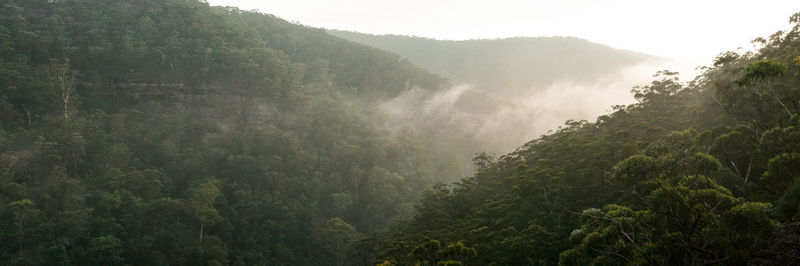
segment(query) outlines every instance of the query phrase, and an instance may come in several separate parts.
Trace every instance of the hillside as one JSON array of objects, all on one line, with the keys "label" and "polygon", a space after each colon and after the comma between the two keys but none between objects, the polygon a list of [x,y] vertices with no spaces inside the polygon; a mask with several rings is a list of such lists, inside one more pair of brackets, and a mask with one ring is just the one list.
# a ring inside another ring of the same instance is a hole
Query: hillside
[{"label": "hillside", "polygon": [[342,264],[362,260],[352,256],[354,243],[371,233],[385,228],[396,219],[410,215],[422,191],[439,181],[457,177],[445,158],[433,158],[426,141],[412,131],[384,127],[374,105],[413,88],[434,92],[448,86],[447,81],[388,53],[328,35],[324,31],[295,24],[270,15],[209,6],[204,1],[162,0],[113,1],[109,0],[2,0],[0,12],[0,265],[303,265]]},{"label": "hillside", "polygon": [[[386,265],[617,265],[743,265],[749,262],[780,263],[793,258],[796,235],[772,237],[773,232],[780,234],[794,232],[792,217],[798,212],[800,184],[800,89],[800,16],[799,12],[790,18],[791,30],[778,32],[766,39],[756,39],[762,45],[757,52],[722,52],[703,75],[690,82],[679,81],[675,72],[659,71],[656,80],[647,86],[633,88],[636,104],[615,106],[612,113],[598,117],[595,121],[569,121],[557,131],[532,140],[513,152],[496,158],[484,154],[475,158],[476,174],[452,185],[439,185],[426,195],[414,218],[382,236],[376,262]],[[770,243],[769,239],[782,242],[781,248]]]},{"label": "hillside", "polygon": [[[630,90],[619,85],[626,69],[650,58],[570,38],[522,38],[492,41],[445,42],[390,36],[386,43],[422,42],[418,57],[434,59],[439,52],[449,57],[425,65],[436,74],[414,65],[416,59],[329,35],[326,31],[288,22],[275,16],[225,7],[211,7],[203,0],[0,0],[0,265],[404,265],[605,265],[642,264],[655,265],[738,264],[777,257],[782,251],[766,242],[773,238],[787,244],[797,237],[772,237],[773,232],[792,232],[800,195],[800,12],[791,18],[791,29],[764,40],[757,53],[722,53],[697,80],[682,83],[674,72],[658,71],[655,82],[633,89],[634,104],[612,106],[612,112],[592,120],[569,120],[560,128],[539,138],[540,121],[574,117],[575,106],[602,103],[600,95]],[[478,152],[505,149],[520,147],[500,157]]]}]

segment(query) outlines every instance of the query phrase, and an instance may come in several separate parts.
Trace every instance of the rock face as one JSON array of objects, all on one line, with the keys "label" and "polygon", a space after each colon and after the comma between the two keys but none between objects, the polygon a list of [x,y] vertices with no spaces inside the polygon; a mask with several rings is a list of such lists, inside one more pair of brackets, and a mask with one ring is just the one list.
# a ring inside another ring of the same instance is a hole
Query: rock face
[{"label": "rock face", "polygon": [[777,229],[764,248],[754,253],[747,265],[800,265],[800,209],[789,222],[785,223]]}]

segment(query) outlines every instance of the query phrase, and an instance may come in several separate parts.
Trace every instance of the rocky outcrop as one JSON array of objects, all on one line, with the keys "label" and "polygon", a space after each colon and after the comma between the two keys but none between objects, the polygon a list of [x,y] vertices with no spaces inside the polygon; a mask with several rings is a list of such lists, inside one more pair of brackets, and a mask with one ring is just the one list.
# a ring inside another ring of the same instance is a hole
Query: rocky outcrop
[{"label": "rocky outcrop", "polygon": [[754,253],[747,265],[800,265],[800,209],[791,220],[785,223],[777,229],[773,235],[768,241],[766,247]]}]

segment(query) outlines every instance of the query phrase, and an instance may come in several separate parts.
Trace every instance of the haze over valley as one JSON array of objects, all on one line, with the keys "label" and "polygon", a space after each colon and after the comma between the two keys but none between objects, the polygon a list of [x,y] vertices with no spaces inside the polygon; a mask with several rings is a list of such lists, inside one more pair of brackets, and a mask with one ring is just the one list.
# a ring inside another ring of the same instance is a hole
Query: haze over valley
[{"label": "haze over valley", "polygon": [[800,14],[797,2],[725,3],[679,1],[658,6],[631,1],[502,1],[492,4],[468,1],[400,2],[385,1],[303,2],[168,0],[0,0],[0,265],[753,265],[791,265],[799,263],[800,179]]},{"label": "haze over valley", "polygon": [[[423,38],[391,35],[380,36],[342,31],[327,31],[333,35],[395,53],[410,62],[449,79],[454,86],[428,95],[416,89],[387,102],[382,108],[401,123],[414,123],[416,127],[435,126],[449,119],[449,124],[471,133],[477,143],[475,153],[483,151],[498,154],[510,152],[521,144],[558,127],[568,120],[592,120],[609,111],[611,106],[634,103],[630,88],[648,83],[655,72],[671,66],[687,67],[671,60],[617,49],[575,38],[551,37],[456,41],[441,41]],[[683,77],[692,78],[697,71],[688,71]]]}]

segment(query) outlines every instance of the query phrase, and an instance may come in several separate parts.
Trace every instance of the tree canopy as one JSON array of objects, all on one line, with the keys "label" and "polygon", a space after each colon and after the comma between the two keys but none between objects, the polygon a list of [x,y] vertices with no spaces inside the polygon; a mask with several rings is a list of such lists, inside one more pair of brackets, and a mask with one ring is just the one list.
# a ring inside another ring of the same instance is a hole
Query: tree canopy
[{"label": "tree canopy", "polygon": [[474,174],[462,172],[469,135],[443,124],[428,131],[392,123],[380,111],[386,102],[413,91],[440,91],[451,83],[390,53],[334,37],[324,31],[289,22],[268,14],[211,6],[197,0],[0,0],[0,265],[428,265],[743,264],[770,239],[772,231],[796,216],[800,194],[800,109],[799,14],[791,17],[792,30],[772,35],[757,52],[721,54],[695,81],[683,82],[671,71],[659,71],[654,82],[631,90],[638,103],[617,107],[593,122],[569,120],[556,131],[533,140],[506,155],[476,154]]}]

